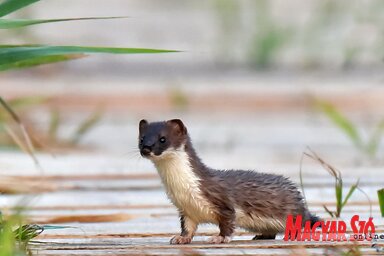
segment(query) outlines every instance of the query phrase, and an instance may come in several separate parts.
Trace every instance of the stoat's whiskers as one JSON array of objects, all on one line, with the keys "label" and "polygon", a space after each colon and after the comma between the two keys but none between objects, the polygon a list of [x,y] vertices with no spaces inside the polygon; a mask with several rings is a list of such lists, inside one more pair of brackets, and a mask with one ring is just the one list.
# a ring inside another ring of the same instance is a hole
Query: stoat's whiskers
[{"label": "stoat's whiskers", "polygon": [[128,157],[128,159],[131,159],[136,158],[141,159],[140,151],[137,149],[133,150],[132,150],[125,153],[120,156],[121,157]]}]

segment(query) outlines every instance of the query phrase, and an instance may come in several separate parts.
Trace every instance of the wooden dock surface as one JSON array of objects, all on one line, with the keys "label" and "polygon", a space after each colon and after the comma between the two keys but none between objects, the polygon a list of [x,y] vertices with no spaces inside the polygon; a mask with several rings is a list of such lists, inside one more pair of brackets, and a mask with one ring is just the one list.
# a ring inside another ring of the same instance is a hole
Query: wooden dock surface
[{"label": "wooden dock surface", "polygon": [[[54,169],[44,171],[49,174],[40,175],[36,170],[29,176],[23,172],[23,166],[16,163],[12,166],[12,175],[3,176],[2,184],[13,184],[11,188],[18,189],[17,184],[22,184],[19,191],[13,191],[13,194],[1,195],[0,206],[5,214],[10,213],[12,208],[20,202],[28,203],[24,213],[27,219],[34,223],[66,226],[66,229],[46,230],[31,243],[31,250],[38,255],[223,255],[302,255],[320,254],[338,255],[343,251],[358,250],[365,255],[379,255],[373,245],[380,250],[380,247],[384,248],[384,239],[375,242],[363,241],[355,243],[349,242],[310,242],[284,241],[282,234],[275,240],[252,241],[253,234],[241,230],[237,230],[232,243],[213,245],[206,242],[209,236],[218,233],[218,228],[213,225],[201,225],[192,244],[186,245],[169,245],[169,239],[179,232],[179,223],[176,209],[168,200],[156,172],[152,168],[144,172],[132,171],[121,173],[117,170],[113,173],[107,173],[95,162],[88,162],[75,156],[68,156],[65,161],[56,160],[62,168],[70,162],[82,162],[95,172],[82,174],[81,169],[64,174]],[[321,205],[325,204],[332,209],[335,204],[332,178],[326,172],[319,174],[305,174],[305,192],[311,211],[322,217],[329,218]],[[376,232],[384,235],[384,222],[380,215],[375,191],[384,183],[384,177],[374,178],[367,174],[361,181],[361,188],[370,196]],[[370,205],[363,194],[356,192],[343,211],[342,218],[349,225],[350,217],[357,213],[363,219],[370,217]],[[344,186],[349,187],[354,181],[354,176],[346,174]],[[291,178],[298,181],[298,173]],[[366,172],[375,171],[368,168]],[[48,156],[42,156],[43,161]]]}]

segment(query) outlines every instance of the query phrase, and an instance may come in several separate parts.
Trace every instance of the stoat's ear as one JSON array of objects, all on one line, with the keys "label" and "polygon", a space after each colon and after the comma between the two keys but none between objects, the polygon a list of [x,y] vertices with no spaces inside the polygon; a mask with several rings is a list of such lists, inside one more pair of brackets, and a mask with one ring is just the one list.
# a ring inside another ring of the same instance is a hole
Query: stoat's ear
[{"label": "stoat's ear", "polygon": [[148,121],[144,119],[142,119],[139,123],[139,132],[142,133],[147,126],[148,125]]},{"label": "stoat's ear", "polygon": [[171,119],[173,120],[168,120],[166,123],[175,131],[181,135],[186,135],[187,133],[187,129],[183,123],[180,119]]}]

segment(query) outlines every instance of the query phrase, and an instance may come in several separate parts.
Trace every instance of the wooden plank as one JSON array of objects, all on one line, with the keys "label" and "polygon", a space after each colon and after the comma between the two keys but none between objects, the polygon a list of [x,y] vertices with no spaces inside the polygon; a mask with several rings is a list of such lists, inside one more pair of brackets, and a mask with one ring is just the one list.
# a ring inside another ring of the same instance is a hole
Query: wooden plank
[{"label": "wooden plank", "polygon": [[[137,171],[121,174],[115,173],[103,174],[100,169],[95,168],[96,172],[78,175],[73,170],[67,174],[52,174],[42,178],[37,175],[14,174],[11,178],[24,185],[29,183],[33,185],[30,192],[13,195],[1,195],[0,206],[5,214],[12,212],[12,207],[26,197],[30,197],[30,204],[24,211],[25,218],[31,222],[63,225],[73,227],[68,229],[48,230],[34,240],[31,249],[41,255],[104,255],[108,254],[119,255],[178,255],[183,254],[200,255],[280,255],[304,253],[319,254],[330,252],[337,254],[342,250],[346,251],[357,245],[350,243],[328,242],[284,242],[280,234],[277,240],[251,241],[253,234],[237,228],[233,241],[229,244],[213,245],[205,243],[208,237],[219,233],[216,225],[201,225],[193,244],[178,246],[168,244],[171,237],[180,232],[177,209],[169,202],[157,173],[149,171],[141,173]],[[311,211],[324,218],[329,218],[322,206],[335,207],[333,181],[326,173],[305,178],[305,191]],[[356,192],[345,207],[341,218],[347,222],[357,212],[363,220],[370,216],[369,203],[364,195]],[[362,179],[361,187],[368,195],[375,195],[376,189],[381,186],[381,180],[369,176]],[[372,213],[377,231],[384,233],[384,220],[380,215],[377,199],[373,199]],[[367,255],[376,253],[371,243],[366,241],[357,243],[358,248]],[[356,177],[349,173],[345,180],[345,187],[354,183]],[[36,188],[36,184],[48,184],[50,189],[44,189],[44,186]],[[378,241],[377,245],[384,248],[384,241]]]}]

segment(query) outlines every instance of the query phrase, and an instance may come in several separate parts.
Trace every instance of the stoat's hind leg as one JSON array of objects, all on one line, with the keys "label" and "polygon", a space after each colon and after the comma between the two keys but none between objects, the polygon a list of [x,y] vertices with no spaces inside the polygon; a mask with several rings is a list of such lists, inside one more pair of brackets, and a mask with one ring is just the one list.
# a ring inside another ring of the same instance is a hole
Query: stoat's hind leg
[{"label": "stoat's hind leg", "polygon": [[272,240],[276,238],[276,234],[261,234],[257,235],[253,238],[251,239],[254,240]]},{"label": "stoat's hind leg", "polygon": [[232,239],[231,236],[223,236],[217,235],[219,236],[211,236],[208,241],[208,243],[212,244],[229,243],[230,243]]},{"label": "stoat's hind leg", "polygon": [[220,215],[218,217],[219,226],[220,232],[218,236],[212,236],[208,241],[208,243],[217,244],[224,243],[228,243],[231,241],[233,232],[234,232],[235,226],[235,212],[233,208],[229,207],[221,209]]}]

